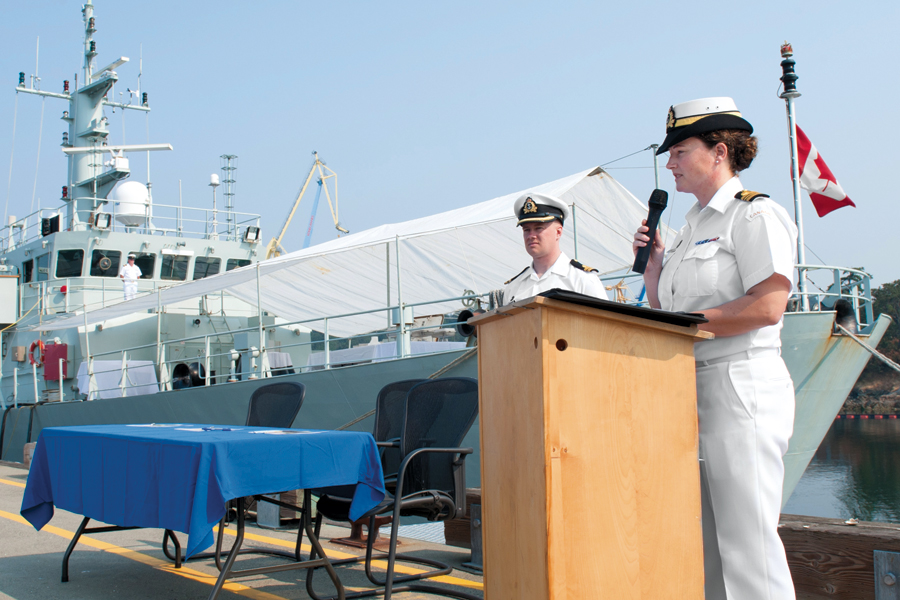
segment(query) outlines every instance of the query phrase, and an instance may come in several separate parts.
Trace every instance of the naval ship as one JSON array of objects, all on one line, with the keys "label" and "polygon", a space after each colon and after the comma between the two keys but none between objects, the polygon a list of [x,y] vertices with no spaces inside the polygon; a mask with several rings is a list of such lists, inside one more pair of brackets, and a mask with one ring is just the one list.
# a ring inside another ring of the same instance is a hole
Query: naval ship
[{"label": "naval ship", "polygon": [[[146,93],[137,105],[107,99],[125,57],[96,69],[95,18],[90,0],[83,7],[84,37],[82,79],[62,83],[59,93],[38,89],[20,73],[15,92],[62,100],[62,119],[68,126],[61,146],[69,161],[59,208],[10,219],[0,234],[0,327],[2,331],[0,460],[23,461],[23,447],[36,439],[43,427],[107,423],[243,423],[252,391],[274,379],[303,382],[308,392],[295,427],[371,430],[376,394],[392,381],[447,376],[477,377],[477,341],[462,321],[475,310],[493,308],[498,286],[522,268],[521,241],[510,206],[522,191],[420,219],[381,226],[266,260],[257,215],[236,212],[228,201],[222,211],[154,202],[151,186],[129,179],[129,154],[172,150],[170,144],[110,145],[107,109],[150,111]],[[797,290],[784,317],[783,356],[797,389],[795,429],[786,457],[785,503],[891,320],[873,313],[869,274],[859,269],[807,264],[800,258]],[[528,189],[558,196],[572,207],[562,246],[567,255],[598,269],[619,302],[638,302],[625,274],[632,262],[631,235],[648,208],[599,166]],[[119,270],[130,252],[142,273],[135,298],[126,300]],[[852,333],[836,325],[835,303],[848,307],[842,323],[855,322]],[[480,484],[478,457],[468,462],[468,486]],[[479,448],[477,425],[464,443]],[[226,156],[224,184],[231,180]],[[661,226],[668,242],[675,232]]]}]

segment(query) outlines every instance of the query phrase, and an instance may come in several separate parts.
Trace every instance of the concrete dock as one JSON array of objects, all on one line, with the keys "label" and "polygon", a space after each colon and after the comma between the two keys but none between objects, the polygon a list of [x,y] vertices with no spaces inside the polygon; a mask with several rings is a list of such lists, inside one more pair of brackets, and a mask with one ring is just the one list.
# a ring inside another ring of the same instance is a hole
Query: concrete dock
[{"label": "concrete dock", "polygon": [[[19,515],[28,470],[4,462],[0,466],[0,600],[116,599],[202,599],[208,596],[218,574],[212,559],[191,561],[177,570],[161,551],[162,530],[144,529],[84,535],[72,555],[69,566],[70,582],[60,582],[62,557],[83,516],[57,509],[51,522],[39,532]],[[306,599],[305,569],[228,580],[219,598],[226,600],[242,597],[263,600]],[[465,549],[404,538],[400,551],[438,560],[455,566],[452,575],[428,580],[438,586],[450,586],[482,597],[481,578],[456,568],[470,559],[470,552]],[[263,545],[292,550],[296,539],[296,529],[272,531],[247,524],[245,545]],[[347,537],[349,529],[325,525],[320,537],[329,556],[336,559],[365,554],[363,550],[328,543],[331,538]],[[348,591],[365,589],[368,583],[361,565],[338,567],[338,573]],[[249,555],[238,557],[239,569],[287,562],[280,558]],[[326,596],[334,591],[323,569],[315,574],[315,592]],[[402,599],[435,598],[431,595],[410,592],[397,596]],[[418,566],[400,563],[398,573],[418,572]],[[234,525],[226,531],[226,546],[234,541]],[[178,534],[184,547],[187,535]],[[309,551],[308,543],[304,543],[304,555]],[[377,568],[383,573],[384,563]]]}]

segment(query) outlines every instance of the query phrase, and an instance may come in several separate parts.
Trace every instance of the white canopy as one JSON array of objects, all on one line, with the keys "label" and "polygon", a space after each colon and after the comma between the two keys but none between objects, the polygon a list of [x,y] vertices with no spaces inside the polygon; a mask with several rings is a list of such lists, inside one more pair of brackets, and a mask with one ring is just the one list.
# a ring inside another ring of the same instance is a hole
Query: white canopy
[{"label": "white canopy", "polygon": [[[599,167],[488,201],[430,216],[400,223],[384,225],[258,263],[166,289],[87,314],[88,325],[209,294],[224,291],[252,305],[257,306],[257,278],[261,288],[260,307],[291,322],[387,307],[387,288],[390,284],[391,304],[397,305],[399,287],[404,304],[462,296],[467,289],[481,294],[500,287],[529,263],[513,213],[513,201],[526,190],[558,196],[573,208],[573,215],[565,225],[562,247],[567,256],[575,258],[575,238],[577,234],[578,260],[599,270],[601,274],[617,272],[633,264],[632,234],[647,213],[647,207]],[[386,321],[384,312],[331,320],[328,331],[333,335],[346,336],[384,328]],[[85,325],[85,317],[81,314],[44,323],[36,329],[46,331]],[[459,300],[416,308],[416,314],[436,314],[461,309]],[[397,281],[397,248],[402,272]],[[673,233],[664,227],[667,241]],[[322,324],[309,323],[316,330]]]}]

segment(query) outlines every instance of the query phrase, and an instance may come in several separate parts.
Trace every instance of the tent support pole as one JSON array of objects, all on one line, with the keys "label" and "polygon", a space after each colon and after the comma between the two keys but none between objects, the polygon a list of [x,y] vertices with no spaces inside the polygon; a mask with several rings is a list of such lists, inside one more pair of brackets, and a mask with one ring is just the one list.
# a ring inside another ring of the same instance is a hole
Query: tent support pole
[{"label": "tent support pole", "polygon": [[260,265],[260,262],[256,262],[257,303],[258,307],[258,330],[260,349],[259,374],[260,378],[264,377],[262,355],[265,351],[265,344],[263,326],[263,313],[261,305]]},{"label": "tent support pole", "polygon": [[386,288],[387,290],[386,305],[388,309],[386,312],[387,326],[389,329],[391,325],[391,318],[390,309],[391,305],[390,266],[390,242],[385,242],[386,256]]},{"label": "tent support pole", "polygon": [[571,211],[574,243],[574,258],[577,262],[578,258],[578,232],[577,228],[576,207],[575,203],[573,202]]},{"label": "tent support pole", "polygon": [[397,284],[398,306],[399,325],[397,342],[398,346],[398,354],[400,358],[404,358],[407,354],[408,346],[406,339],[407,334],[406,330],[405,321],[404,307],[402,299],[401,270],[401,262],[399,242],[399,236],[395,236],[395,249],[397,268]]}]

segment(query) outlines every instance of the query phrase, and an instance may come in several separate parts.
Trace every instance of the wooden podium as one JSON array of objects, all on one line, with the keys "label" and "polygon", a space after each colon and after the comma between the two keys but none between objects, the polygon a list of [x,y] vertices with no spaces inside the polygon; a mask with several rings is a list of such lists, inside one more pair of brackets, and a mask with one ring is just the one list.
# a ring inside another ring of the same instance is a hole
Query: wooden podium
[{"label": "wooden podium", "polygon": [[[702,599],[704,595],[695,374],[693,344],[697,338],[711,336],[692,324],[669,313],[629,307],[628,314],[538,297],[493,310],[468,321],[478,327],[484,574],[486,600]],[[610,303],[597,301],[593,304],[615,309]]]}]

